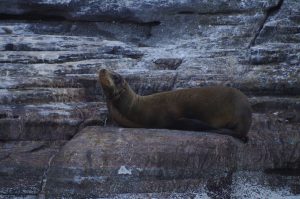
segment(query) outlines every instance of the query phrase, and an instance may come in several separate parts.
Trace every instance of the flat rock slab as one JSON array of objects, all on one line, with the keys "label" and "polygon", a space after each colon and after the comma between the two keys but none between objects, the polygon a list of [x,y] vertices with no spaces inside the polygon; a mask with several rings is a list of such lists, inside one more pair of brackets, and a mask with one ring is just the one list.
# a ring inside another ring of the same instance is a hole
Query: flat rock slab
[{"label": "flat rock slab", "polygon": [[[226,189],[232,185],[232,173],[243,170],[262,171],[278,168],[299,168],[290,163],[300,161],[300,150],[298,146],[300,139],[298,134],[290,134],[294,143],[284,143],[289,141],[289,137],[284,137],[284,132],[275,133],[272,138],[268,133],[250,133],[250,140],[246,145],[231,137],[209,133],[195,132],[188,132],[165,130],[107,128],[91,126],[86,128],[64,146],[60,152],[54,159],[49,171],[45,191],[46,195],[50,197],[102,197],[114,194],[137,193],[185,192],[191,190],[197,190],[204,187],[209,187],[213,190]],[[281,136],[281,140],[284,144],[279,145],[274,140],[278,138],[277,136]]]}]

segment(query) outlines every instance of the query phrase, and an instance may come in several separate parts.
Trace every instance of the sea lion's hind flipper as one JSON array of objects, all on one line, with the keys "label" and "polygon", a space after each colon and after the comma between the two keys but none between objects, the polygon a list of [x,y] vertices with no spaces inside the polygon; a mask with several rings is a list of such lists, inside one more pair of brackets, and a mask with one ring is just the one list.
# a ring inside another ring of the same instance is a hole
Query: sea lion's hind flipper
[{"label": "sea lion's hind flipper", "polygon": [[249,142],[248,141],[248,138],[247,137],[238,135],[237,133],[229,129],[214,129],[209,131],[215,133],[219,134],[228,135],[238,139],[245,143]]},{"label": "sea lion's hind flipper", "polygon": [[214,128],[203,122],[199,120],[186,118],[180,118],[176,120],[175,120],[170,128],[171,129],[183,130],[196,131],[203,131],[214,130],[218,130]]},{"label": "sea lion's hind flipper", "polygon": [[181,130],[196,131],[206,131],[219,134],[232,136],[233,137],[237,138],[245,143],[248,141],[247,137],[240,136],[235,132],[233,130],[227,129],[217,129],[205,123],[200,120],[185,118],[181,118],[176,120],[175,119],[173,126],[170,128],[173,129]]}]

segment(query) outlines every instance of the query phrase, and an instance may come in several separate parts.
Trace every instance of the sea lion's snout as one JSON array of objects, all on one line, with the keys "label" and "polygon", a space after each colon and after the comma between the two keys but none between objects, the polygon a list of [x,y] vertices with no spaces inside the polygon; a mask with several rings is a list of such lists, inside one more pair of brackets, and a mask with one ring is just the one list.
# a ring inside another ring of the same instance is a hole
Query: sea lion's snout
[{"label": "sea lion's snout", "polygon": [[101,69],[99,72],[99,79],[102,87],[106,87],[110,85],[111,83],[109,76],[107,73],[108,71],[105,69]]},{"label": "sea lion's snout", "polygon": [[99,72],[99,80],[102,88],[105,94],[108,98],[112,98],[115,96],[119,95],[119,94],[123,89],[125,81],[121,75],[112,71],[110,71],[105,69],[101,69]]},{"label": "sea lion's snout", "polygon": [[109,71],[105,69],[101,69],[99,72],[99,76],[100,80],[104,80],[105,79],[110,82],[109,80],[110,80],[116,85],[120,85],[118,84],[122,83],[123,79],[123,77],[119,74],[112,71]]}]

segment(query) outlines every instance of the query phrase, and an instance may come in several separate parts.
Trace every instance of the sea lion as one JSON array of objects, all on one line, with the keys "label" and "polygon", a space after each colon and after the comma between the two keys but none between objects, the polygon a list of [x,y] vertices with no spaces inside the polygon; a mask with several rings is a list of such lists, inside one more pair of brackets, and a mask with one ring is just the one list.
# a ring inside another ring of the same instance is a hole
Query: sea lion
[{"label": "sea lion", "polygon": [[247,140],[247,134],[250,128],[251,124],[252,113],[250,105],[247,98],[243,93],[236,89],[227,87],[220,86],[197,88],[183,89],[158,93],[146,96],[141,96],[135,93],[130,87],[124,78],[120,75],[114,72],[102,68],[99,73],[99,80],[106,98],[108,109],[112,119],[122,126],[136,128],[160,128],[184,130],[199,131],[208,131],[223,134],[230,135],[245,141]]}]

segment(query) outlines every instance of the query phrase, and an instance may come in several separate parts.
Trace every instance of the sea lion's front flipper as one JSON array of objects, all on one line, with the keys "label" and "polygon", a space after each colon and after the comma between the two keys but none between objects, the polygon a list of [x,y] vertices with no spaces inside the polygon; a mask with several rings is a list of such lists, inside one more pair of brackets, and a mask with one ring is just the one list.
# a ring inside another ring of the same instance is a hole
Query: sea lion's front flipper
[{"label": "sea lion's front flipper", "polygon": [[110,115],[112,115],[113,120],[117,122],[120,125],[124,127],[133,128],[142,128],[142,126],[133,122],[134,121],[131,121],[119,112],[118,109],[113,106],[112,103],[108,102],[107,102],[109,113],[110,111]]}]

